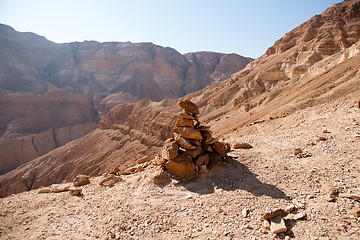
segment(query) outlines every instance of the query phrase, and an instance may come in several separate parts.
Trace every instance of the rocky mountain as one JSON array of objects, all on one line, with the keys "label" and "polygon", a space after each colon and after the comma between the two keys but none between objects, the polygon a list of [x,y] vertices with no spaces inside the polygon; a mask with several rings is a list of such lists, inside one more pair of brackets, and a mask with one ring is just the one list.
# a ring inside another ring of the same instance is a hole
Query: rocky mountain
[{"label": "rocky mountain", "polygon": [[[302,116],[306,116],[308,110],[313,108],[335,110],[337,104],[353,102],[360,96],[359,88],[360,32],[360,1],[350,0],[332,6],[320,15],[314,17],[287,34],[267,50],[265,54],[251,63],[244,69],[232,75],[230,79],[212,84],[197,92],[186,95],[200,107],[200,120],[210,125],[214,135],[226,141],[249,134],[270,133],[280,128],[292,128],[294,123],[282,123],[285,119],[294,118],[301,123]],[[82,138],[72,142],[24,165],[11,172],[0,177],[2,196],[54,183],[71,180],[75,175],[81,173],[93,175],[109,171],[115,167],[124,169],[129,166],[135,164],[135,160],[145,155],[153,157],[169,135],[175,121],[173,117],[179,110],[176,100],[165,100],[159,103],[144,100],[136,103],[121,104],[107,113],[95,131]],[[186,57],[192,60],[196,55],[191,54]],[[206,66],[199,61],[198,66]],[[131,129],[126,125],[131,123]]]},{"label": "rocky mountain", "polygon": [[113,42],[101,43],[92,41],[57,44],[35,34],[17,32],[9,26],[0,24],[0,109],[2,113],[0,117],[0,174],[5,173],[26,162],[44,154],[70,141],[83,136],[96,128],[99,118],[119,103],[135,102],[141,99],[147,98],[157,102],[166,98],[178,98],[190,92],[198,90],[213,82],[224,80],[237,71],[245,67],[252,59],[243,57],[236,54],[224,54],[209,52],[190,53],[185,55],[180,54],[174,49],[161,47],[150,43],[125,43]]}]

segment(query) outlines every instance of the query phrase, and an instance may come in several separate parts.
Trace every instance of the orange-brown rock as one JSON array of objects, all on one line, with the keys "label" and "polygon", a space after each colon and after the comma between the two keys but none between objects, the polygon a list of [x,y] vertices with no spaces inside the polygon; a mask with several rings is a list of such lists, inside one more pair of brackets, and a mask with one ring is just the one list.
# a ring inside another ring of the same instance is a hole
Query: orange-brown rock
[{"label": "orange-brown rock", "polygon": [[195,158],[200,154],[202,153],[202,149],[201,146],[198,146],[194,149],[186,149],[186,151],[185,152],[193,158]]},{"label": "orange-brown rock", "polygon": [[201,134],[198,130],[188,127],[176,127],[175,130],[177,132],[183,137],[185,138],[198,140],[202,140],[203,138]]},{"label": "orange-brown rock", "polygon": [[199,110],[197,106],[194,103],[189,100],[191,99],[186,98],[186,99],[179,102],[179,106],[186,111],[190,112],[194,114],[199,114]]},{"label": "orange-brown rock", "polygon": [[212,148],[223,157],[227,156],[227,150],[225,145],[226,144],[218,141],[216,143],[215,141],[212,145]]},{"label": "orange-brown rock", "polygon": [[190,114],[182,112],[178,114],[180,118],[192,120],[195,120],[195,117],[191,115],[191,112]]},{"label": "orange-brown rock", "polygon": [[195,164],[196,166],[207,165],[209,162],[209,155],[207,154],[202,154],[204,155],[199,155],[195,160]]},{"label": "orange-brown rock", "polygon": [[278,216],[283,217],[287,216],[288,214],[284,209],[280,208],[272,211],[268,211],[263,214],[263,219],[266,220],[273,218]]},{"label": "orange-brown rock", "polygon": [[162,157],[167,160],[170,160],[174,158],[178,155],[178,151],[179,145],[178,146],[177,142],[172,142],[165,144],[162,150]]},{"label": "orange-brown rock", "polygon": [[173,137],[174,136],[176,142],[185,149],[194,149],[197,148],[193,145],[191,143],[188,139],[184,138],[179,134],[175,133],[173,133]]},{"label": "orange-brown rock", "polygon": [[248,143],[241,143],[235,142],[237,143],[234,143],[230,146],[234,149],[248,149],[253,148],[251,147],[253,146]]},{"label": "orange-brown rock", "polygon": [[194,128],[195,125],[193,120],[188,119],[184,118],[179,118],[175,125],[175,127],[187,127]]},{"label": "orange-brown rock", "polygon": [[77,176],[73,179],[73,185],[76,186],[82,186],[87,184],[90,183],[90,177],[86,175],[81,175],[81,174]]},{"label": "orange-brown rock", "polygon": [[196,173],[196,169],[191,157],[187,154],[185,153],[181,153],[175,158],[166,162],[165,167],[168,172],[183,179],[191,179],[195,177]]}]

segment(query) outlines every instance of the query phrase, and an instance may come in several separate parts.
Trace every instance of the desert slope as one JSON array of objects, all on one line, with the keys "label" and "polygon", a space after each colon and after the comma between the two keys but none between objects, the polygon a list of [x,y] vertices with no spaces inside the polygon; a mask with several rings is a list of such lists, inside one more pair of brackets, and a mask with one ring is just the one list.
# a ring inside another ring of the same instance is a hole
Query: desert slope
[{"label": "desert slope", "polygon": [[[275,130],[271,122],[281,122],[285,117],[300,116],[305,116],[307,109],[319,107],[334,106],[343,102],[351,102],[355,105],[355,101],[360,95],[359,80],[360,45],[359,41],[360,29],[359,1],[352,0],[336,4],[325,11],[287,34],[282,38],[261,57],[251,63],[243,70],[233,75],[230,79],[212,84],[198,92],[187,95],[201,107],[201,121],[210,125],[215,136],[226,139],[231,139],[233,134],[239,137],[250,133],[255,134],[269,127],[269,131]],[[45,165],[41,165],[45,158],[38,159],[32,162],[0,177],[2,196],[21,191],[27,188],[17,186],[24,185],[24,178],[30,169],[36,169],[33,179],[35,181],[46,175],[41,181],[42,184],[58,183],[65,179],[70,179],[65,171],[54,181],[51,177]],[[99,126],[106,126],[106,131],[113,131],[113,116],[120,116],[124,110],[131,121],[132,127],[163,142],[158,132],[150,130],[156,118],[152,111],[139,119],[137,113],[131,111],[132,107],[128,105],[120,105],[107,114]],[[161,125],[171,129],[176,113],[180,110],[175,101],[165,101],[162,105],[161,112],[168,114],[168,118],[161,120]],[[139,143],[134,142],[132,150],[128,149],[122,157],[121,163],[127,166],[135,161],[134,153]],[[114,162],[112,158],[106,157],[115,151],[112,150],[102,158],[102,164],[97,172],[109,169]],[[90,156],[85,155],[87,159],[86,167],[73,171],[71,176],[81,172],[92,173],[90,165],[94,159]],[[67,158],[58,158],[53,163],[75,165],[78,157],[72,158],[70,153]],[[141,108],[148,109],[147,105],[157,106],[149,102],[139,102],[135,104]],[[316,31],[315,37],[310,37],[303,39],[304,33]],[[132,135],[122,130],[125,134],[120,136],[120,142]],[[323,51],[326,42],[334,42],[327,51]],[[143,151],[142,155],[154,154],[153,149]],[[84,141],[77,146],[85,148],[90,142]],[[69,150],[65,147],[58,150],[56,155]],[[292,46],[288,45],[288,41],[296,43]],[[334,25],[333,22],[343,22],[339,25]],[[284,123],[284,127],[290,127],[289,123]],[[91,138],[91,134],[86,137]]]}]

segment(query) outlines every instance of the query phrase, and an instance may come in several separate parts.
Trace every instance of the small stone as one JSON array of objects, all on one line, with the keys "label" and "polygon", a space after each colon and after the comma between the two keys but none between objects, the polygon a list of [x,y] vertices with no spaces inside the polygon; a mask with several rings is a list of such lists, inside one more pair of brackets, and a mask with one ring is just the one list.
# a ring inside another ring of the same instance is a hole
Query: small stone
[{"label": "small stone", "polygon": [[141,165],[137,167],[135,171],[136,173],[139,172],[144,171],[145,170],[143,166]]},{"label": "small stone", "polygon": [[123,180],[121,177],[113,175],[111,175],[107,177],[100,181],[99,185],[101,186],[110,187],[114,186],[114,184]]},{"label": "small stone", "polygon": [[170,176],[166,171],[162,170],[160,170],[153,178],[154,183],[156,184],[160,184],[167,183],[171,181],[171,177]]},{"label": "small stone", "polygon": [[295,215],[294,216],[292,219],[295,220],[299,220],[305,218],[307,216],[306,212],[301,212]]},{"label": "small stone", "polygon": [[195,120],[195,117],[191,115],[193,114],[189,114],[187,113],[182,112],[177,115],[181,118],[192,120]]},{"label": "small stone", "polygon": [[329,133],[327,129],[323,129],[322,132],[323,133]]},{"label": "small stone", "polygon": [[358,218],[360,217],[360,208],[359,207],[355,207],[351,209],[350,210],[349,212],[354,216]]},{"label": "small stone", "polygon": [[136,161],[137,164],[141,164],[149,161],[150,160],[148,156],[145,156],[141,158]]},{"label": "small stone", "polygon": [[290,240],[291,238],[289,236],[285,236],[284,240],[285,239],[286,240]]},{"label": "small stone", "polygon": [[247,143],[232,143],[231,146],[233,149],[248,149],[253,148],[253,146]]},{"label": "small stone", "polygon": [[175,126],[176,127],[187,127],[194,128],[195,125],[193,120],[188,119],[184,118],[179,118],[176,123]]},{"label": "small stone", "polygon": [[199,172],[201,173],[205,173],[209,172],[209,171],[206,165],[201,165],[199,168]]},{"label": "small stone", "polygon": [[73,183],[73,185],[76,186],[82,186],[87,184],[90,183],[89,177],[90,179],[90,177],[86,175],[78,175],[74,178]]},{"label": "small stone", "polygon": [[341,193],[340,192],[339,197],[343,198],[347,198],[355,200],[360,200],[360,195],[348,193]]},{"label": "small stone", "polygon": [[278,208],[280,209],[277,209],[273,211],[268,211],[263,214],[263,219],[267,220],[278,216],[283,217],[287,216],[288,214],[284,209]]},{"label": "small stone", "polygon": [[264,228],[270,230],[270,225],[271,225],[269,220],[264,220],[263,223]]},{"label": "small stone", "polygon": [[249,213],[249,209],[245,208],[242,210],[242,215],[243,217],[247,217]]},{"label": "small stone", "polygon": [[324,182],[321,185],[321,189],[322,187],[323,191],[330,195],[336,195],[338,193],[338,189],[336,189],[332,183],[328,182]]},{"label": "small stone", "polygon": [[205,162],[209,162],[209,155],[207,154],[202,154],[204,155],[199,155],[195,160],[195,162],[194,160],[196,166],[200,166],[204,164]]},{"label": "small stone", "polygon": [[199,125],[196,129],[200,131],[206,131],[210,130],[210,126],[205,126]]},{"label": "small stone", "polygon": [[183,109],[190,112],[195,114],[199,114],[199,110],[197,106],[193,102],[189,101],[191,100],[187,98],[184,100],[179,102],[179,106]]},{"label": "small stone", "polygon": [[113,168],[115,169],[111,171],[110,174],[116,174],[121,170],[117,167],[115,168]]},{"label": "small stone", "polygon": [[211,169],[212,169],[220,165],[222,160],[222,158],[220,154],[213,152],[211,153],[209,153],[209,161],[208,168]]},{"label": "small stone", "polygon": [[322,136],[318,138],[317,141],[326,141],[328,139],[326,137],[322,137]]},{"label": "small stone", "polygon": [[192,158],[196,158],[198,155],[202,153],[202,148],[198,146],[194,149],[187,149],[185,152],[191,156]]},{"label": "small stone", "polygon": [[275,234],[281,233],[282,232],[286,232],[287,230],[287,228],[284,221],[281,216],[277,216],[275,217],[270,219],[270,231]]},{"label": "small stone", "polygon": [[76,188],[78,189],[70,189],[69,194],[72,196],[77,196],[82,195],[82,189]]},{"label": "small stone", "polygon": [[347,131],[350,131],[351,129],[351,128],[347,126],[348,127],[345,127],[346,132]]},{"label": "small stone", "polygon": [[165,144],[170,143],[176,141],[172,138],[170,138],[166,140],[165,143]]},{"label": "small stone", "polygon": [[225,144],[221,142],[216,142],[212,144],[212,148],[222,156],[223,156],[223,157],[227,155],[227,152]]},{"label": "small stone", "polygon": [[200,132],[200,131],[197,130],[189,127],[178,127],[174,129],[182,136],[182,137],[190,139],[203,140],[203,138]]},{"label": "small stone", "polygon": [[295,205],[290,205],[285,208],[285,212],[290,213],[295,210],[296,206],[295,208]]},{"label": "small stone", "polygon": [[38,191],[39,195],[41,193],[50,193],[53,191],[49,188],[42,188]]},{"label": "small stone", "polygon": [[184,138],[179,134],[175,132],[173,132],[173,135],[176,142],[181,146],[186,149],[195,149],[196,147],[190,143],[190,141],[188,139]]},{"label": "small stone", "polygon": [[178,150],[179,146],[177,142],[172,142],[165,144],[162,150],[162,154],[161,152],[163,158],[169,160],[175,158],[178,154]]},{"label": "small stone", "polygon": [[211,131],[209,130],[205,131],[200,131],[201,134],[204,142],[207,143],[212,140],[212,138]]},{"label": "small stone", "polygon": [[303,153],[303,151],[301,149],[297,148],[295,149],[294,150],[294,155],[297,155]]}]

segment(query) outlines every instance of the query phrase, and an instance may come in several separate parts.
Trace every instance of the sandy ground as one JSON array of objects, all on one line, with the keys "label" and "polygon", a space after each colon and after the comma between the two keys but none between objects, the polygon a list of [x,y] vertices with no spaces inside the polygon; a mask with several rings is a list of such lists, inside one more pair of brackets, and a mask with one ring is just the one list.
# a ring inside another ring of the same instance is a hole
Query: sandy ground
[{"label": "sandy ground", "polygon": [[[233,164],[225,163],[209,173],[203,174],[196,179],[184,183],[174,178],[169,184],[157,185],[153,183],[152,178],[156,173],[155,167],[149,167],[143,172],[120,177],[124,180],[111,187],[103,187],[98,184],[104,177],[90,178],[91,183],[82,187],[82,196],[71,196],[68,192],[39,194],[37,190],[13,195],[0,199],[0,239],[188,239],[360,239],[360,219],[351,214],[350,210],[355,207],[360,207],[360,201],[337,195],[334,201],[329,201],[329,194],[322,184],[330,183],[341,193],[351,193],[360,195],[359,183],[360,179],[360,110],[348,103],[341,106],[328,108],[310,108],[287,117],[273,120],[247,127],[242,133],[240,130],[225,137],[227,141],[246,142],[251,144],[254,148],[233,150],[228,154],[234,157]],[[285,217],[288,232],[275,235],[263,227],[262,214],[267,210],[290,206],[295,205],[298,209]],[[309,157],[299,158],[293,154],[296,147],[308,152]],[[296,213],[306,213],[302,220],[293,220]],[[318,141],[319,137],[325,137],[326,141]],[[244,135],[244,131],[254,133]],[[327,128],[327,133],[322,132]]]}]

